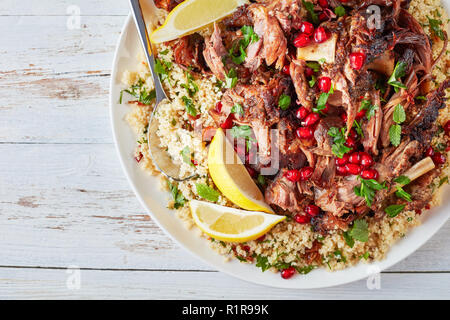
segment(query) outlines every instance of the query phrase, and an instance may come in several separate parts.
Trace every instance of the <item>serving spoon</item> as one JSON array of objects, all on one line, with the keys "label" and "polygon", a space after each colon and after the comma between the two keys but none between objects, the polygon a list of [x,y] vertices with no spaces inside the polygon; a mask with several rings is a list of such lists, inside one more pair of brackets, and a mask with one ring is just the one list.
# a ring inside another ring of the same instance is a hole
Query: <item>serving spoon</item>
[{"label": "serving spoon", "polygon": [[156,133],[159,126],[159,122],[155,115],[161,102],[168,98],[163,88],[159,77],[155,70],[155,61],[145,22],[139,0],[130,0],[130,2],[132,13],[137,29],[145,54],[153,80],[156,94],[156,100],[155,105],[149,120],[148,131],[148,138],[147,136],[150,156],[156,168],[167,177],[179,182],[191,179],[197,176],[197,175],[181,178],[180,175],[180,167],[174,164],[172,159],[166,150],[160,147],[160,138]]}]

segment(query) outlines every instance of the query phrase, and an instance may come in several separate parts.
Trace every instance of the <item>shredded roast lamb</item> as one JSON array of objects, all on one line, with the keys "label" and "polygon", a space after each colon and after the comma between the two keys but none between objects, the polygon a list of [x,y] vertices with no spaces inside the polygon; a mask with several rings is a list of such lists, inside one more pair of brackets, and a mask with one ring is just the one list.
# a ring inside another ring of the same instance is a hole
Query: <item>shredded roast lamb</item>
[{"label": "shredded roast lamb", "polygon": [[[274,165],[270,157],[275,153],[280,154],[277,171],[265,177],[266,184],[262,185],[266,200],[279,214],[306,217],[305,208],[312,205],[320,209],[309,221],[318,232],[326,233],[337,229],[346,230],[353,221],[366,215],[384,217],[386,205],[404,204],[407,209],[421,210],[431,199],[430,182],[439,175],[443,163],[433,158],[434,164],[405,186],[404,190],[411,196],[410,201],[395,195],[396,180],[421,161],[429,162],[431,141],[440,127],[436,122],[440,109],[445,108],[445,90],[450,87],[448,79],[435,89],[431,70],[439,58],[433,59],[430,40],[420,25],[407,10],[410,1],[394,0],[339,1],[329,0],[329,15],[325,21],[315,21],[314,30],[323,32],[319,35],[336,42],[332,52],[333,62],[297,58],[297,48],[306,46],[300,42],[304,22],[314,22],[300,0],[258,0],[238,8],[233,15],[215,24],[211,36],[205,39],[196,33],[171,42],[176,62],[194,72],[209,73],[217,78],[222,85],[224,92],[220,106],[209,111],[217,126],[224,129],[251,128],[252,136],[247,138],[258,147],[256,161],[245,160],[250,172],[256,178],[263,169]],[[379,5],[382,14],[380,28],[369,28],[367,8],[371,5]],[[368,201],[363,192],[357,193],[365,181],[375,181],[380,186]],[[155,2],[158,7],[170,10],[182,0],[161,0]],[[346,12],[345,16],[338,17],[332,9],[344,5]],[[327,92],[322,89],[327,78],[332,84]],[[447,49],[447,35],[442,31],[445,38],[442,53]],[[316,33],[308,38],[314,43]],[[397,128],[397,141],[392,137]],[[269,133],[276,129],[276,138]],[[320,52],[322,43],[315,48]],[[317,1],[312,1],[317,10]]]}]

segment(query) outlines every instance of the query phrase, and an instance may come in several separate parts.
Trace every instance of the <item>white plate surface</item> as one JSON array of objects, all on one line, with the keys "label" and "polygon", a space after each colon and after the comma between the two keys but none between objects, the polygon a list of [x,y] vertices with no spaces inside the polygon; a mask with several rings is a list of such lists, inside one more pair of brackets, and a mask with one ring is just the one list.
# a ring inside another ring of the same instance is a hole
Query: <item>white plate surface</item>
[{"label": "white plate surface", "polygon": [[[121,83],[121,74],[126,70],[136,70],[138,62],[136,57],[139,49],[139,41],[133,21],[128,17],[118,43],[114,60],[110,91],[110,112],[114,139],[123,169],[137,197],[149,214],[165,232],[181,246],[216,269],[241,279],[255,283],[275,287],[304,289],[330,287],[356,281],[367,277],[374,272],[378,272],[390,267],[410,255],[427,241],[440,229],[450,216],[450,199],[444,199],[443,205],[430,211],[423,215],[423,224],[409,232],[406,237],[397,242],[390,250],[385,260],[368,265],[362,263],[354,267],[332,273],[322,269],[317,269],[307,275],[298,275],[288,280],[283,280],[280,276],[269,271],[263,273],[253,265],[243,264],[238,261],[224,262],[223,257],[215,253],[208,245],[207,241],[199,237],[195,231],[189,231],[185,229],[181,221],[175,216],[174,212],[166,208],[170,195],[159,190],[157,178],[151,176],[138,167],[133,157],[136,141],[135,135],[124,119],[125,115],[130,111],[130,107],[125,104],[118,104],[120,92],[124,87]],[[445,0],[447,9],[450,0]],[[444,193],[449,194],[447,189]]]}]

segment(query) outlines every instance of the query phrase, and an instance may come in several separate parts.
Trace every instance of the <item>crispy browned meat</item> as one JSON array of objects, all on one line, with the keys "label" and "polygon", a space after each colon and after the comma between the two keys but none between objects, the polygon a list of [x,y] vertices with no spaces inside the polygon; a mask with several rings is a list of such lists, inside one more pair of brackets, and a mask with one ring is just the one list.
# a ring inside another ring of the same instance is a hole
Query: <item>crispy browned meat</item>
[{"label": "crispy browned meat", "polygon": [[364,147],[365,151],[373,154],[378,156],[378,151],[377,146],[382,124],[383,116],[383,112],[381,108],[381,102],[379,93],[380,92],[376,91],[372,93],[372,99],[371,103],[377,107],[372,118],[366,122],[368,123],[363,124],[363,132],[364,136],[362,139],[362,143]]},{"label": "crispy browned meat", "polygon": [[214,31],[210,38],[205,40],[205,48],[203,54],[206,63],[216,77],[221,81],[225,80],[226,71],[222,58],[225,57],[228,53],[224,46],[221,35],[221,31],[217,24],[214,24]]},{"label": "crispy browned meat", "polygon": [[155,0],[154,2],[157,8],[163,9],[169,12],[179,4],[185,0]]},{"label": "crispy browned meat", "polygon": [[299,103],[309,110],[312,110],[313,104],[312,97],[310,91],[309,85],[305,75],[306,62],[303,60],[293,60],[290,65],[290,72],[297,96]]},{"label": "crispy browned meat", "polygon": [[196,33],[191,35],[183,37],[179,39],[172,42],[171,43],[172,48],[174,56],[175,62],[183,67],[190,68],[197,72],[200,72],[206,69],[205,61],[203,57],[204,43],[204,39],[198,34]]},{"label": "crispy browned meat", "polygon": [[265,194],[265,201],[270,205],[274,205],[284,210],[295,213],[297,212],[301,212],[304,205],[305,198],[299,192],[296,183],[290,181],[283,175],[286,171],[285,169],[280,171],[279,175],[275,179],[266,189]]}]

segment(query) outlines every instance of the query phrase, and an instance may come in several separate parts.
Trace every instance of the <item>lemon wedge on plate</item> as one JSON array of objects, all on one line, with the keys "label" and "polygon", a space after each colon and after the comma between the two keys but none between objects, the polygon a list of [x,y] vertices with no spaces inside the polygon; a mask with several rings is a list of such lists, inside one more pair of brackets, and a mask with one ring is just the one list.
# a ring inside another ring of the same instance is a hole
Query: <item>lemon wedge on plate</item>
[{"label": "lemon wedge on plate", "polygon": [[273,213],[272,209],[264,202],[264,198],[260,190],[251,177],[241,160],[235,152],[233,147],[228,141],[222,129],[219,128],[216,133],[210,145],[208,155],[208,166],[209,172],[215,184],[222,194],[235,204],[244,209],[252,211],[261,211],[269,213]]},{"label": "lemon wedge on plate", "polygon": [[150,36],[150,40],[154,43],[159,43],[173,40],[180,37],[194,32],[204,27],[233,13],[237,7],[238,7],[249,2],[246,0],[186,0],[172,10],[167,17],[163,25],[155,30]]},{"label": "lemon wedge on plate", "polygon": [[256,239],[266,233],[278,223],[286,219],[286,216],[281,216],[259,212],[246,211],[238,209],[226,207],[206,202],[191,200],[189,203],[192,215],[195,222],[200,229],[214,239],[230,242],[244,242]]}]

